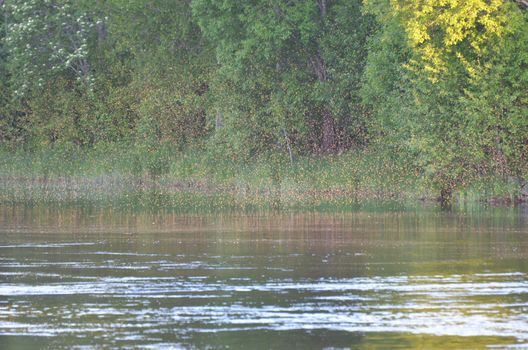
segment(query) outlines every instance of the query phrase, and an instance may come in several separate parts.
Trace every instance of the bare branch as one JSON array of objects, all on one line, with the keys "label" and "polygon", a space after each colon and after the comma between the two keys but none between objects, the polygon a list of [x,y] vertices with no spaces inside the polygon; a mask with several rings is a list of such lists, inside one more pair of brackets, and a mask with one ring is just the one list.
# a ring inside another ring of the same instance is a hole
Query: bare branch
[{"label": "bare branch", "polygon": [[513,0],[521,6],[525,8],[526,9],[528,9],[528,0]]},{"label": "bare branch", "polygon": [[321,18],[325,19],[324,18],[326,17],[327,9],[327,0],[318,0],[318,2]]}]

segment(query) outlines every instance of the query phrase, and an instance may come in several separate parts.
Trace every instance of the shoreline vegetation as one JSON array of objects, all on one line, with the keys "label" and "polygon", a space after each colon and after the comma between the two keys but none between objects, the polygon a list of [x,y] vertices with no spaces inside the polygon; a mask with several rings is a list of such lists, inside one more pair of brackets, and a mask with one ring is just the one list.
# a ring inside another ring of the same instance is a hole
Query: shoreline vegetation
[{"label": "shoreline vegetation", "polygon": [[153,152],[143,152],[131,146],[110,145],[88,150],[57,148],[34,152],[0,151],[0,204],[19,204],[118,203],[159,208],[220,210],[231,209],[296,209],[353,208],[367,203],[409,205],[422,203],[459,206],[484,204],[506,206],[524,203],[528,197],[522,184],[510,178],[482,178],[454,191],[449,203],[443,203],[437,191],[419,171],[403,158],[393,158],[381,151],[364,150],[360,152],[326,156],[315,156],[300,158],[291,163],[288,157],[275,154],[265,159],[242,163],[231,161],[218,162],[217,158],[209,158],[203,153],[186,153],[166,147]]},{"label": "shoreline vegetation", "polygon": [[0,0],[0,202],[62,202],[142,201],[165,207],[244,207],[317,208],[373,202],[464,204],[514,205],[528,200],[528,6],[526,0],[408,1],[364,0],[293,0],[289,1],[145,0]]}]

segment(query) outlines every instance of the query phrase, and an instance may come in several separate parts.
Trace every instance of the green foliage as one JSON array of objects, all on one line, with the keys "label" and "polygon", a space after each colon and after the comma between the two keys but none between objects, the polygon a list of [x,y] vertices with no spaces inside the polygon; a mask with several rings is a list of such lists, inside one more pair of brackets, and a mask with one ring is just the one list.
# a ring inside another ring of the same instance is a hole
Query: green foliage
[{"label": "green foliage", "polygon": [[271,147],[286,150],[283,144],[290,142],[300,154],[319,149],[325,133],[324,125],[325,119],[331,120],[333,132],[338,133],[337,146],[345,147],[352,141],[360,143],[365,142],[365,111],[358,96],[363,66],[366,58],[366,40],[373,26],[372,18],[361,15],[361,6],[358,1],[316,2],[295,1],[287,3],[278,1],[266,2],[262,1],[244,2],[229,1],[221,3],[208,0],[193,1],[193,11],[206,37],[216,45],[217,58],[220,68],[211,85],[211,104],[209,114],[222,120],[223,129],[220,134],[228,152],[249,157]]},{"label": "green foliage", "polygon": [[469,120],[471,130],[476,133],[475,138],[480,141],[480,145],[485,157],[489,159],[494,172],[522,178],[528,176],[528,73],[526,69],[528,65],[528,34],[525,29],[528,22],[528,13],[513,9],[510,14],[507,29],[508,33],[503,40],[496,40],[492,42],[489,49],[490,55],[475,72],[470,78],[466,88],[463,102],[464,112]]},{"label": "green foliage", "polygon": [[5,47],[9,54],[8,66],[14,95],[21,97],[38,90],[58,76],[69,76],[89,86],[93,83],[88,60],[88,51],[89,39],[93,35],[95,24],[92,17],[81,9],[71,0],[49,0],[45,1],[33,0],[14,0],[5,2],[5,10],[6,28],[4,41]]},{"label": "green foliage", "polygon": [[509,19],[511,6],[503,0],[491,0],[487,1],[477,0],[415,0],[403,2],[392,0],[390,3],[392,12],[403,19],[402,23],[407,33],[409,45],[416,52],[416,56],[409,62],[409,66],[413,66],[434,81],[439,78],[435,75],[448,71],[454,62],[462,64],[469,73],[473,72],[479,65],[478,59],[484,57],[489,53],[488,48],[489,42],[507,33],[507,23]]},{"label": "green foliage", "polygon": [[206,134],[205,119],[205,94],[208,88],[207,81],[209,71],[213,65],[212,54],[203,40],[198,27],[192,17],[190,5],[188,1],[159,1],[152,3],[141,1],[116,1],[109,1],[108,10],[112,15],[108,23],[108,29],[114,49],[114,55],[124,57],[120,63],[129,66],[127,85],[116,94],[129,103],[128,110],[133,116],[136,136],[140,142],[152,147],[161,143],[170,142],[183,147],[198,142]]},{"label": "green foliage", "polygon": [[202,201],[217,209],[224,209],[228,207],[309,207],[329,205],[348,205],[375,199],[382,201],[403,201],[415,195],[416,181],[408,175],[407,160],[389,156],[385,150],[352,152],[339,156],[330,156],[322,160],[315,156],[300,157],[293,168],[283,154],[269,154],[266,158],[248,163],[212,159],[202,152],[180,151],[166,144],[154,150],[143,147],[133,147],[129,144],[108,144],[100,143],[90,149],[66,144],[58,144],[32,152],[0,150],[0,200],[42,202],[127,200],[142,199],[147,196],[160,205],[178,207],[192,205]]},{"label": "green foliage", "polygon": [[6,51],[4,42],[5,32],[3,29],[5,28],[5,12],[3,6],[0,6],[0,75],[0,140],[6,139],[13,133],[10,129],[9,121],[7,119],[7,112],[6,107],[8,103],[9,99],[9,89],[7,84],[8,76],[6,66]]},{"label": "green foliage", "polygon": [[[9,0],[0,4],[0,145],[39,152],[67,149],[71,154],[105,150],[125,144],[132,149],[118,152],[131,167],[126,170],[135,176],[157,179],[172,175],[192,179],[203,178],[207,172],[218,172],[218,176],[234,187],[273,188],[272,193],[288,188],[300,191],[308,176],[311,186],[321,189],[339,182],[344,186],[338,191],[391,192],[384,183],[363,170],[394,172],[395,176],[382,177],[395,187],[397,183],[432,189],[447,200],[458,191],[478,183],[508,183],[510,178],[522,181],[528,177],[528,51],[527,12],[516,3],[503,1],[416,0],[408,1],[385,0],[251,1],[177,0],[104,0]],[[350,155],[356,153],[369,159],[363,162]],[[233,180],[238,171],[243,179]]]},{"label": "green foliage", "polygon": [[[417,155],[416,164],[424,178],[436,187],[444,199],[448,199],[456,189],[466,186],[477,178],[493,174],[522,177],[526,175],[526,91],[527,83],[525,74],[526,56],[518,53],[526,52],[527,37],[521,27],[526,25],[526,14],[514,5],[501,5],[500,11],[507,14],[510,19],[507,24],[500,21],[485,28],[489,33],[472,33],[463,31],[481,31],[476,23],[483,20],[479,15],[485,16],[476,9],[468,28],[449,27],[437,32],[418,23],[425,18],[435,18],[448,27],[450,22],[443,16],[457,16],[455,8],[462,7],[467,16],[469,9],[466,3],[452,4],[447,7],[414,7],[414,2],[407,3],[406,7],[400,8],[391,2],[370,2],[369,10],[376,14],[382,26],[376,37],[372,40],[365,75],[365,84],[362,91],[366,101],[370,103],[374,110],[380,135],[385,140],[405,145],[409,152]],[[416,40],[414,31],[423,30],[422,42]],[[440,35],[442,40],[436,40],[434,35]],[[479,41],[473,45],[464,41]],[[428,56],[429,51],[435,53]]]}]

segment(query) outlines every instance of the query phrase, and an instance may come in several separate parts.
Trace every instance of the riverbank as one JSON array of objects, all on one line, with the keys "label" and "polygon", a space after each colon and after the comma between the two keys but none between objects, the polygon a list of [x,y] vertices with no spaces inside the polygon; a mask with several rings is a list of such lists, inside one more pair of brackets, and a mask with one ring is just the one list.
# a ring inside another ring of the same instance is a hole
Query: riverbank
[{"label": "riverbank", "polygon": [[[369,202],[380,202],[411,203],[421,201],[436,202],[439,192],[412,160],[389,150],[374,148],[337,155],[303,157],[292,160],[286,156],[274,154],[247,162],[212,157],[200,152],[180,152],[169,147],[161,147],[155,150],[119,145],[106,145],[87,150],[72,148],[54,148],[36,152],[10,151],[0,150],[0,203],[35,203],[110,202],[114,203],[139,202],[146,206],[165,207],[187,207],[203,209],[252,208],[317,208],[347,206]],[[500,205],[512,205],[521,201],[521,186],[515,182],[497,177],[482,177],[457,188],[452,197],[453,203],[486,203]]]}]

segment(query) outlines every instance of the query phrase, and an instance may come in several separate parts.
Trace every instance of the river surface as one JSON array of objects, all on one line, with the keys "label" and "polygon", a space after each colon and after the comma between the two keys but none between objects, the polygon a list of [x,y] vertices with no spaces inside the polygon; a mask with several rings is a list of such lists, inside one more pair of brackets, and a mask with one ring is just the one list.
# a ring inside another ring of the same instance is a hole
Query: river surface
[{"label": "river surface", "polygon": [[125,212],[106,208],[71,207],[58,209],[40,207],[0,206],[0,349],[95,349],[104,348],[137,349],[222,348],[245,349],[433,349],[528,348],[528,216],[519,209],[484,209],[473,212],[446,212],[434,207],[407,211],[363,211],[340,213],[251,213],[195,214]]}]

